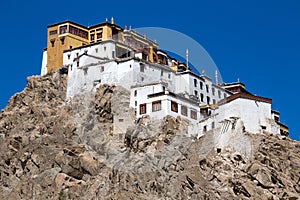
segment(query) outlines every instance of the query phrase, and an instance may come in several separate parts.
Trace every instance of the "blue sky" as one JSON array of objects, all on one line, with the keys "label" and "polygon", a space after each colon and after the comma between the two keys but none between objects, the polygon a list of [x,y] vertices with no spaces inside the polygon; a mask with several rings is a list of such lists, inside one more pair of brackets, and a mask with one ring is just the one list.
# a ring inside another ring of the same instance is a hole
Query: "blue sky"
[{"label": "blue sky", "polygon": [[76,0],[68,1],[37,1],[33,0],[21,1],[14,1],[2,0],[0,4],[1,42],[1,51],[0,56],[2,73],[1,71],[0,91],[1,95],[0,108],[5,107],[9,98],[15,93],[22,91],[26,84],[26,76],[39,75],[42,55],[42,49],[46,47],[46,29],[47,25],[68,19],[87,26],[104,22],[106,17],[114,17],[117,24],[123,27],[126,25],[134,27],[162,27],[179,31],[191,37],[201,44],[208,52],[218,67],[225,82],[234,82],[239,78],[252,93],[273,99],[273,108],[281,112],[281,121],[289,126],[292,139],[300,140],[300,127],[298,120],[300,111],[299,100],[298,75],[300,71],[300,1],[296,0],[282,1],[277,0],[269,1],[259,1],[255,0],[247,1],[220,0],[202,1],[163,1],[80,1]]}]

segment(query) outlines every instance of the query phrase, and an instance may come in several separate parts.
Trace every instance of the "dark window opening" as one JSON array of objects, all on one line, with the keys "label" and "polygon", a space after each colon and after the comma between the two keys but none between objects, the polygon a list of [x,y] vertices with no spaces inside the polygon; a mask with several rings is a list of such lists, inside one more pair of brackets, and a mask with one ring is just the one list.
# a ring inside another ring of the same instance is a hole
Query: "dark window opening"
[{"label": "dark window opening", "polygon": [[146,114],[146,104],[140,104],[140,114]]},{"label": "dark window opening", "polygon": [[174,112],[178,112],[178,103],[177,103],[173,101],[171,101],[171,110]]},{"label": "dark window opening", "polygon": [[198,96],[198,91],[196,90],[194,90],[194,94],[197,98]]},{"label": "dark window opening", "polygon": [[207,127],[206,124],[203,128],[203,132],[207,132]]},{"label": "dark window opening", "polygon": [[209,85],[206,85],[206,92],[209,93]]},{"label": "dark window opening", "polygon": [[60,32],[59,30],[60,34],[68,33],[67,32],[67,25],[62,26],[60,28]]},{"label": "dark window opening", "polygon": [[198,83],[196,78],[195,80],[194,78],[194,87],[197,87],[197,83]]},{"label": "dark window opening", "polygon": [[54,31],[50,31],[50,33],[48,34],[53,35],[57,34],[57,30],[52,30]]},{"label": "dark window opening", "polygon": [[90,40],[93,41],[95,40],[95,35],[93,34],[90,35]]},{"label": "dark window opening", "polygon": [[56,39],[51,39],[50,42],[51,42],[51,46],[54,47],[55,45],[54,46],[55,40]]},{"label": "dark window opening", "polygon": [[201,102],[204,102],[204,95],[202,93],[200,94]]},{"label": "dark window opening", "polygon": [[201,91],[203,88],[203,84],[204,83],[200,82],[200,87]]},{"label": "dark window opening", "polygon": [[69,33],[70,33],[74,35],[78,36],[85,39],[88,39],[88,32],[84,30],[78,28],[71,25],[70,25],[69,29]]},{"label": "dark window opening", "polygon": [[98,33],[97,34],[97,39],[101,39],[102,37],[102,32]]},{"label": "dark window opening", "polygon": [[137,95],[137,90],[134,90],[134,97],[138,96]]},{"label": "dark window opening", "polygon": [[161,101],[156,101],[152,103],[152,112],[158,111],[161,110]]},{"label": "dark window opening", "polygon": [[197,119],[197,112],[195,110],[191,110],[191,114],[190,112],[191,116],[192,119]]},{"label": "dark window opening", "polygon": [[187,107],[185,106],[181,106],[181,113],[183,116],[187,116]]},{"label": "dark window opening", "polygon": [[104,72],[104,66],[101,66],[100,72]]},{"label": "dark window opening", "polygon": [[207,104],[210,104],[210,98],[211,97],[207,96]]},{"label": "dark window opening", "polygon": [[215,88],[212,88],[212,94],[215,95]]},{"label": "dark window opening", "polygon": [[221,91],[218,91],[218,95],[220,99],[221,97]]}]

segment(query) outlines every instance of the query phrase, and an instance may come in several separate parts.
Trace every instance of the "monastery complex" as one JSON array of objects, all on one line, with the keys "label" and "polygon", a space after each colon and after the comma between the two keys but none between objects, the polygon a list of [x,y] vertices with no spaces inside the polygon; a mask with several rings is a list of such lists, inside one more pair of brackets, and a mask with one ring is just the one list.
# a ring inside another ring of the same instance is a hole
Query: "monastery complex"
[{"label": "monastery complex", "polygon": [[[288,127],[280,122],[280,112],[271,109],[272,99],[254,95],[247,90],[244,84],[240,82],[230,83],[219,83],[217,76],[215,82],[204,74],[200,75],[190,70],[187,63],[181,62],[159,49],[159,44],[127,27],[122,28],[114,23],[113,19],[103,23],[88,27],[69,21],[65,21],[48,26],[47,48],[43,50],[43,57],[41,75],[51,73],[63,67],[67,68],[68,77],[67,94],[68,99],[85,92],[94,92],[102,84],[121,86],[130,91],[130,107],[135,110],[135,120],[147,116],[154,119],[161,119],[168,115],[189,120],[191,125],[192,134],[199,137],[209,131],[218,128],[224,133],[235,125],[237,118],[243,122],[244,130],[250,133],[267,133],[289,135]],[[123,132],[128,127],[126,116],[114,120]]]}]

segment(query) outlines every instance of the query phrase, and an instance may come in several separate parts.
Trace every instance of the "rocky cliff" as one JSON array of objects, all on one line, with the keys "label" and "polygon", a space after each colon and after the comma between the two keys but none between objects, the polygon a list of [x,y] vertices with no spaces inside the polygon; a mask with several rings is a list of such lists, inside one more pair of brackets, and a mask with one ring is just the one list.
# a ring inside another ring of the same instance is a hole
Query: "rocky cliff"
[{"label": "rocky cliff", "polygon": [[126,134],[116,134],[113,123],[116,115],[132,116],[133,111],[128,108],[129,102],[129,92],[122,88],[113,86],[103,85],[93,94],[82,94],[69,101],[65,100],[67,74],[63,69],[51,75],[31,77],[27,78],[27,85],[25,89],[11,98],[7,106],[0,114],[0,199],[139,199],[276,199],[300,199],[300,143],[285,137],[262,134],[253,135],[243,132],[239,124],[226,136],[220,135],[217,129],[198,139],[187,136],[187,130],[188,122],[179,118],[167,117],[161,121],[157,121],[146,118],[140,119],[127,129]]}]

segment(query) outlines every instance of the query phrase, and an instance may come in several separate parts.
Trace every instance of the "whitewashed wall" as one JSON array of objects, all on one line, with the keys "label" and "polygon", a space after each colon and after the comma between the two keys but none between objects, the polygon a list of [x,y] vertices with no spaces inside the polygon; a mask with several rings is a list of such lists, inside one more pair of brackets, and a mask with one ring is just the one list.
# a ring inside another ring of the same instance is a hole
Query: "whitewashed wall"
[{"label": "whitewashed wall", "polygon": [[219,120],[220,121],[224,119],[229,119],[232,117],[238,117],[243,121],[246,131],[250,132],[251,133],[261,133],[262,131],[261,125],[262,126],[266,126],[266,131],[271,132],[271,126],[269,122],[268,123],[268,119],[271,119],[271,104],[263,102],[241,98],[239,98],[227,103],[220,106],[218,110],[219,114],[218,116]]},{"label": "whitewashed wall", "polygon": [[47,52],[45,49],[43,52],[42,59],[41,73],[41,77],[42,76],[47,74]]},{"label": "whitewashed wall", "polygon": [[[140,104],[146,103],[147,108],[146,109],[146,113],[141,115],[140,114],[139,105],[138,103],[137,110],[137,118],[138,118],[144,115],[148,115],[153,118],[157,119],[161,119],[167,115],[169,115],[175,117],[179,116],[183,118],[187,119],[194,123],[198,122],[200,118],[200,112],[199,108],[200,107],[195,104],[191,104],[189,101],[185,101],[165,94],[165,95],[155,97],[146,99],[144,103],[142,100]],[[161,110],[159,111],[152,112],[152,102],[156,102],[154,101],[161,101]],[[175,112],[171,110],[171,101],[178,103],[178,112]],[[182,115],[181,112],[181,106],[183,105],[187,107],[187,116]],[[196,111],[197,113],[197,119],[192,119],[190,115],[190,113],[191,109]]]}]

